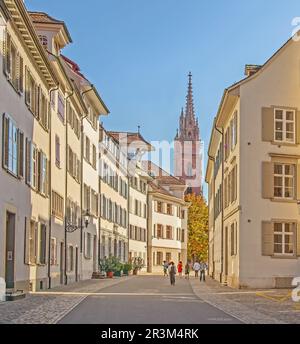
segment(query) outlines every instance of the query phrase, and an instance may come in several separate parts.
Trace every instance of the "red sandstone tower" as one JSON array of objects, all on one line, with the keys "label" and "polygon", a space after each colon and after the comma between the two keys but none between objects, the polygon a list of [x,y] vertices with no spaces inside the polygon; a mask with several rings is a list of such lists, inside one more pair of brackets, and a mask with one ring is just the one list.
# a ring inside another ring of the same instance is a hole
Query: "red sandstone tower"
[{"label": "red sandstone tower", "polygon": [[185,113],[183,109],[182,110],[179,122],[179,129],[175,138],[174,155],[174,175],[187,183],[187,194],[194,193],[198,195],[202,194],[202,143],[200,139],[200,133],[198,121],[195,115],[193,96],[192,75],[190,72],[189,74],[188,90]]}]

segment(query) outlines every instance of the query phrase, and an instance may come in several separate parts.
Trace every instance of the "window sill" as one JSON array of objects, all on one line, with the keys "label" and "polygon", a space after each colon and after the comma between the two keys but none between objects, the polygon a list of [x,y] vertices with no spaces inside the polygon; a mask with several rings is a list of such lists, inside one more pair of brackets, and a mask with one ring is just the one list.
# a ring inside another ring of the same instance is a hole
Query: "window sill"
[{"label": "window sill", "polygon": [[273,259],[277,259],[292,260],[298,260],[296,259],[300,258],[295,255],[274,255],[270,257]]},{"label": "window sill", "polygon": [[299,146],[299,143],[282,142],[270,141],[271,144],[275,146],[281,147],[282,146],[288,146],[292,147]]},{"label": "window sill", "polygon": [[275,203],[293,203],[297,204],[297,200],[293,199],[277,198],[271,198],[271,201]]}]

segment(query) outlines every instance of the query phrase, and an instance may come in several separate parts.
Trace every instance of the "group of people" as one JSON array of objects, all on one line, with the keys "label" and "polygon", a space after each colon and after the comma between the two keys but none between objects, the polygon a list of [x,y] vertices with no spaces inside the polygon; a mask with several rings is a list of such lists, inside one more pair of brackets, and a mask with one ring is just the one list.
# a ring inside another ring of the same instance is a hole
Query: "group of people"
[{"label": "group of people", "polygon": [[168,276],[170,277],[170,281],[172,286],[175,286],[176,280],[176,276],[177,272],[180,277],[184,276],[183,275],[183,271],[184,269],[185,279],[189,279],[192,269],[195,273],[195,278],[199,278],[199,273],[200,275],[200,282],[206,282],[206,272],[208,268],[207,264],[206,263],[201,261],[202,262],[196,261],[193,265],[189,260],[183,267],[183,263],[181,260],[178,264],[176,269],[174,262],[169,262],[165,261],[164,260],[163,265],[164,277]]}]

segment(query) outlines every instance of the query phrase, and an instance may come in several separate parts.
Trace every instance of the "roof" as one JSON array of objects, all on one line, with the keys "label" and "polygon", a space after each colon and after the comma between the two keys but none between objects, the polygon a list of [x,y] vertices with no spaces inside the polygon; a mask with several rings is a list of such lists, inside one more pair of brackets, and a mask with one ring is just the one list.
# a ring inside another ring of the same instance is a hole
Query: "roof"
[{"label": "roof", "polygon": [[186,186],[185,181],[181,180],[177,177],[173,176],[151,161],[142,161],[142,165],[145,170],[150,174],[154,175],[154,177],[158,182],[161,185],[171,185]]},{"label": "roof", "polygon": [[33,23],[44,24],[58,24],[63,26],[65,30],[70,42],[72,42],[72,39],[68,29],[64,21],[58,20],[52,17],[46,13],[44,12],[36,12],[28,11],[29,14],[33,22]]},{"label": "roof", "polygon": [[81,73],[79,65],[73,61],[69,58],[65,56],[62,53],[61,56],[64,60],[69,66],[72,70],[74,72],[81,77],[88,81],[86,77]]},{"label": "roof", "polygon": [[118,143],[122,143],[122,139],[124,138],[124,141],[126,137],[126,141],[127,145],[131,145],[133,143],[141,142],[145,144],[148,148],[149,150],[153,150],[154,149],[152,145],[144,139],[142,135],[140,133],[126,132],[108,131],[109,135],[113,137]]}]

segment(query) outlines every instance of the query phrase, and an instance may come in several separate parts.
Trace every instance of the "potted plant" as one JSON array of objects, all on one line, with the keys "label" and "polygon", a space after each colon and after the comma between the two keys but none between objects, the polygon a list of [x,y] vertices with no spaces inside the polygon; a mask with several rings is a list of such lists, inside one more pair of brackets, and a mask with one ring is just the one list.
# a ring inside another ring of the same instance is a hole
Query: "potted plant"
[{"label": "potted plant", "polygon": [[113,278],[115,271],[118,271],[117,266],[119,263],[119,262],[118,258],[111,256],[109,258],[105,258],[100,260],[100,269],[105,272],[108,278]]},{"label": "potted plant", "polygon": [[115,262],[114,272],[114,276],[119,277],[123,276],[122,275],[123,268],[123,264],[122,264],[118,261]]},{"label": "potted plant", "polygon": [[132,264],[130,263],[125,263],[123,266],[123,274],[127,276],[130,274],[128,273],[132,271]]},{"label": "potted plant", "polygon": [[132,266],[133,274],[134,275],[138,275],[138,272],[141,271],[144,266],[144,262],[142,258],[140,257],[137,257],[133,258]]}]

